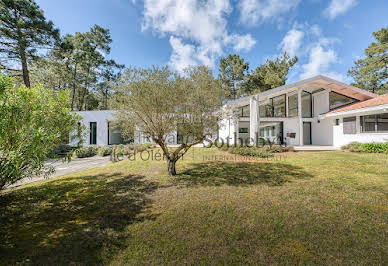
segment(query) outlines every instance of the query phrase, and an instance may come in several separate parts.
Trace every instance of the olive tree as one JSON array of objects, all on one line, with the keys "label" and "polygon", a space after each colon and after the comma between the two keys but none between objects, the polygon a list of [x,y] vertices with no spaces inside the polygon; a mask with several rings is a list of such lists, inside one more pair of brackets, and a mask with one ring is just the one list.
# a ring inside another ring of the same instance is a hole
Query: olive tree
[{"label": "olive tree", "polygon": [[58,92],[40,87],[34,87],[30,89],[24,86],[19,87],[13,85],[10,78],[0,75],[0,190],[6,186],[14,183],[21,179],[37,175],[50,173],[52,169],[45,167],[44,162],[52,149],[63,141],[63,136],[68,136],[69,133],[77,130],[79,118],[71,112],[68,104],[70,100],[69,93],[65,91]]},{"label": "olive tree", "polygon": [[[168,175],[176,175],[176,163],[191,147],[204,141],[208,135],[216,131],[219,119],[222,114],[219,110],[223,91],[209,69],[203,66],[189,68],[181,75],[171,71],[168,67],[161,68],[141,69],[132,68],[125,71],[120,80],[115,92],[114,105],[121,111],[117,113],[117,120],[124,132],[130,132],[136,129],[159,145],[162,150],[168,164]],[[181,145],[177,147],[171,147],[168,142],[168,138],[178,130],[182,136]]]}]

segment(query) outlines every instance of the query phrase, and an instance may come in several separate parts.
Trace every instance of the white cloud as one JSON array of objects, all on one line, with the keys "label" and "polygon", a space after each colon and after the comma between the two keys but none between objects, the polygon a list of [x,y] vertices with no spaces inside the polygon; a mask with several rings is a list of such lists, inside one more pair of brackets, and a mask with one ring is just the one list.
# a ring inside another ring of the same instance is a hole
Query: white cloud
[{"label": "white cloud", "polygon": [[242,0],[239,2],[240,14],[240,18],[241,22],[245,24],[251,26],[263,22],[267,20],[278,19],[281,14],[286,13],[292,9],[296,8],[299,4],[301,0]]},{"label": "white cloud", "polygon": [[305,34],[302,30],[299,30],[295,28],[289,30],[283,39],[279,46],[284,52],[286,52],[292,57],[299,54],[299,51],[301,47],[303,38],[304,38]]},{"label": "white cloud", "polygon": [[328,72],[329,66],[333,63],[335,63],[339,60],[335,51],[331,49],[325,49],[322,45],[318,44],[316,46],[312,47],[309,53],[309,62],[303,65],[302,66],[303,73],[300,75],[301,79],[306,79],[314,76],[320,74],[324,74]]},{"label": "white cloud", "polygon": [[346,13],[349,9],[353,7],[357,4],[356,0],[331,0],[330,4],[329,5],[324,11],[324,15],[326,16],[330,19],[334,19],[335,18],[339,15]]},{"label": "white cloud", "polygon": [[143,30],[151,29],[156,33],[162,36],[170,36],[170,41],[173,51],[169,62],[171,66],[177,70],[182,70],[185,66],[203,64],[212,67],[216,59],[224,53],[224,49],[229,46],[237,51],[248,51],[254,46],[255,41],[250,34],[244,35],[228,33],[226,16],[230,14],[232,10],[229,1],[221,0],[187,0],[183,1],[165,0],[144,0],[144,21],[142,27]]},{"label": "white cloud", "polygon": [[256,42],[252,37],[250,34],[243,35],[233,34],[226,38],[226,43],[230,43],[233,47],[234,50],[239,51],[249,51],[256,43]]}]

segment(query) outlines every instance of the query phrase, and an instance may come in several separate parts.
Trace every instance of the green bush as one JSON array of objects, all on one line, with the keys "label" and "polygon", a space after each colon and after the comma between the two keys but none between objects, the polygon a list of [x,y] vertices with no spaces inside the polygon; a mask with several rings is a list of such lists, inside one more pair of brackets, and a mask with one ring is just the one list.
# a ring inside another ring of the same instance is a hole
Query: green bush
[{"label": "green bush", "polygon": [[352,152],[362,152],[361,145],[362,147],[362,143],[357,142],[354,142],[350,143],[346,145],[341,147],[342,150],[346,150]]},{"label": "green bush", "polygon": [[77,158],[83,158],[92,157],[96,155],[97,155],[98,148],[95,146],[84,146],[77,149],[74,152],[74,156]]},{"label": "green bush", "polygon": [[112,148],[107,146],[103,146],[103,147],[98,148],[98,150],[97,154],[102,157],[106,156],[111,155],[112,151]]},{"label": "green bush", "polygon": [[388,142],[384,143],[366,143],[361,145],[361,150],[370,153],[384,153],[388,154]]},{"label": "green bush", "polygon": [[352,152],[358,152],[377,153],[384,153],[388,154],[388,142],[384,143],[365,143],[353,142],[349,144],[341,147],[342,149],[343,150],[344,150]]},{"label": "green bush", "polygon": [[59,156],[65,155],[69,153],[73,148],[73,147],[67,144],[62,144],[55,147],[54,148],[49,154],[48,157],[51,158],[57,158]]}]

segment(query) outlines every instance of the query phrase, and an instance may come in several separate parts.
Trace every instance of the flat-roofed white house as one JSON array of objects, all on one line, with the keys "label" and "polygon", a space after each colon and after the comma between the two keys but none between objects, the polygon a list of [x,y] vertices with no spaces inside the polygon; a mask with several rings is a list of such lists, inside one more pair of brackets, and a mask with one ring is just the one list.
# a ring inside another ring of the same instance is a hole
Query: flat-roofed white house
[{"label": "flat-roofed white house", "polygon": [[[348,85],[324,76],[320,75],[312,78],[296,82],[253,95],[229,102],[225,105],[237,111],[232,115],[220,121],[219,130],[216,134],[220,142],[239,143],[255,143],[260,139],[270,140],[293,146],[315,145],[339,147],[354,141],[363,142],[388,142],[388,95],[379,96],[368,91]],[[114,111],[85,111],[77,113],[83,117],[83,125],[90,130],[84,140],[84,144],[99,145],[106,145],[118,144],[126,142],[121,136],[119,128],[110,126],[114,118]],[[140,133],[136,133],[134,143],[153,142]],[[180,137],[178,131],[173,133],[169,144],[179,144]]]}]

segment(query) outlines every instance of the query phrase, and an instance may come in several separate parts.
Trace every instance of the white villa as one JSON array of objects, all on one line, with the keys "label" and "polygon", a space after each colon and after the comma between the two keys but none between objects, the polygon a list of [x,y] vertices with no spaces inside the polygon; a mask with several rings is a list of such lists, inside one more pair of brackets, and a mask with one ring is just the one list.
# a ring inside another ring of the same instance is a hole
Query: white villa
[{"label": "white villa", "polygon": [[[289,84],[227,103],[238,112],[238,118],[234,115],[221,121],[216,137],[223,141],[229,140],[230,144],[243,142],[255,143],[261,138],[293,146],[304,146],[309,145],[339,147],[355,141],[362,142],[388,142],[388,95],[379,96],[370,92],[343,83],[324,76],[320,75],[312,78]],[[110,121],[114,121],[114,111],[88,111],[78,112],[83,118],[83,123],[89,131],[84,140],[84,144],[97,145],[110,145],[124,143],[118,128],[112,128]],[[135,143],[152,142],[139,132],[135,137]],[[175,132],[170,144],[179,144],[180,137],[179,132]]]}]

